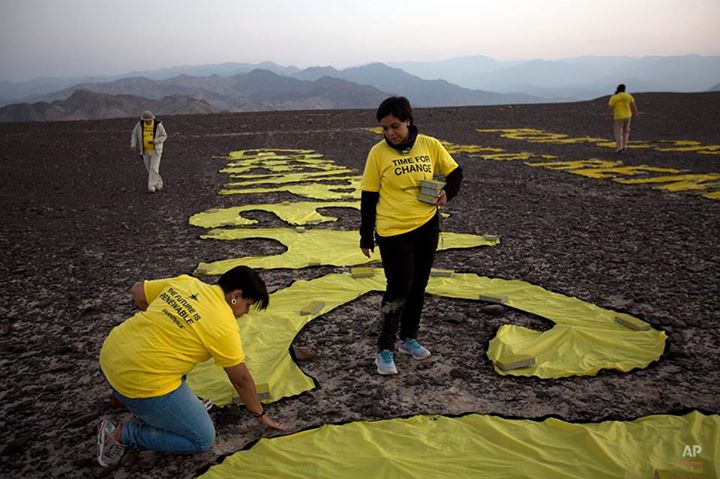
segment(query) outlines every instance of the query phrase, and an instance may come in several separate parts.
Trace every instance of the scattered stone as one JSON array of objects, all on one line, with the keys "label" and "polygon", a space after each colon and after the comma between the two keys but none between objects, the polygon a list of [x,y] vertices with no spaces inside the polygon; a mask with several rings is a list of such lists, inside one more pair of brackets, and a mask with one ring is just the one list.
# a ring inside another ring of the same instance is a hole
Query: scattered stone
[{"label": "scattered stone", "polygon": [[9,456],[24,451],[26,446],[31,439],[30,435],[16,437],[7,444],[4,449],[0,452],[0,456]]},{"label": "scattered stone", "polygon": [[455,368],[450,371],[450,376],[456,379],[461,379],[466,381],[471,379],[471,375],[467,370],[458,368]]},{"label": "scattered stone", "polygon": [[84,426],[98,419],[98,415],[95,413],[90,413],[82,415],[76,419],[66,424],[66,427],[71,428]]},{"label": "scattered stone", "polygon": [[646,331],[651,329],[651,326],[647,323],[643,321],[628,315],[616,315],[614,319],[617,323],[622,325],[630,329],[638,331]]},{"label": "scattered stone", "polygon": [[416,369],[419,370],[426,370],[431,368],[432,366],[432,357],[427,360],[420,362],[419,361],[416,365]]},{"label": "scattered stone", "polygon": [[675,319],[670,322],[676,327],[679,328],[685,328],[687,327],[687,323],[684,321],[680,319]]},{"label": "scattered stone", "polygon": [[315,358],[315,353],[310,347],[304,346],[298,346],[292,345],[293,354],[294,358],[299,361],[309,361]]},{"label": "scattered stone", "polygon": [[466,321],[466,316],[461,313],[457,312],[453,312],[444,316],[444,320],[450,323],[458,324],[463,323]]},{"label": "scattered stone", "polygon": [[699,263],[694,263],[696,264],[685,265],[685,267],[688,271],[695,272],[700,272],[704,271],[708,268],[705,264]]},{"label": "scattered stone", "polygon": [[632,303],[632,301],[623,297],[619,295],[610,295],[607,299],[609,306],[616,309],[623,309],[627,307]]},{"label": "scattered stone", "polygon": [[314,419],[314,415],[310,410],[303,408],[298,411],[296,415],[297,420],[304,421],[310,421]]},{"label": "scattered stone", "polygon": [[501,305],[496,304],[494,305],[487,305],[480,308],[480,312],[494,316],[498,316],[504,314],[505,310],[505,308]]},{"label": "scattered stone", "polygon": [[407,376],[406,381],[407,384],[412,386],[422,384],[424,381],[416,375],[415,374],[411,374]]}]

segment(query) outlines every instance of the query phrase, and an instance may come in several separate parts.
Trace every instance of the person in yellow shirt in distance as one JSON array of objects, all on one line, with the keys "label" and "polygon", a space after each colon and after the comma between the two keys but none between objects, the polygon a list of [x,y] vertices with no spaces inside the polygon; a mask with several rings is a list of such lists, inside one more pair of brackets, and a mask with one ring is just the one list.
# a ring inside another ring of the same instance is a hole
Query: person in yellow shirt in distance
[{"label": "person in yellow shirt in distance", "polygon": [[626,88],[625,84],[619,84],[615,93],[609,100],[607,114],[608,118],[612,118],[614,123],[614,135],[616,142],[616,147],[615,152],[620,153],[624,152],[628,146],[631,120],[633,116],[637,119],[639,115],[634,98],[629,94],[625,92]]}]

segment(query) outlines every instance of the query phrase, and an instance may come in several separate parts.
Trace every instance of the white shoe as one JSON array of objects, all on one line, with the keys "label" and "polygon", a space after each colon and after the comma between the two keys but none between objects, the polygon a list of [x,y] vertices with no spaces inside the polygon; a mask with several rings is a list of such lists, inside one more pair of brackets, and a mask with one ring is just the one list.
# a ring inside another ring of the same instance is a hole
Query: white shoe
[{"label": "white shoe", "polygon": [[376,354],[376,364],[378,373],[382,375],[390,375],[397,374],[398,372],[394,362],[393,355],[392,351],[388,350],[384,350]]},{"label": "white shoe", "polygon": [[97,440],[97,459],[100,465],[104,467],[110,467],[119,463],[125,451],[125,447],[113,437],[116,429],[119,423],[106,419],[102,419],[98,427]]},{"label": "white shoe", "polygon": [[154,193],[156,190],[155,186],[150,186],[148,189],[148,190],[150,193]]},{"label": "white shoe", "polygon": [[410,355],[417,360],[421,360],[431,356],[430,351],[421,345],[414,339],[409,338],[401,342],[398,348],[399,352]]}]

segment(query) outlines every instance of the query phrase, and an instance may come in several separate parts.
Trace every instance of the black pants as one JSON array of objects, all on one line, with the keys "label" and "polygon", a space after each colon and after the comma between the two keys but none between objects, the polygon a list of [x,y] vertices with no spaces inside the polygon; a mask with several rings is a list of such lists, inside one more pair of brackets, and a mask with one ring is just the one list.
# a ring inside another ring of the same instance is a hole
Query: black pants
[{"label": "black pants", "polygon": [[387,285],[381,306],[380,331],[378,346],[379,351],[386,349],[393,351],[399,327],[400,331],[400,339],[416,338],[423,306],[425,291],[433,263],[439,235],[439,218],[437,214],[433,219],[415,230],[399,235],[387,237],[376,237],[387,281]]}]

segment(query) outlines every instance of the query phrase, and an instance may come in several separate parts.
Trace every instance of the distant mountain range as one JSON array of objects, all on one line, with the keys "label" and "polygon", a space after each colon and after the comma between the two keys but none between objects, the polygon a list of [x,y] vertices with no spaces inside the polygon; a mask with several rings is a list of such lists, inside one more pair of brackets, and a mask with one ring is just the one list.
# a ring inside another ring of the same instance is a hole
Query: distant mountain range
[{"label": "distant mountain range", "polygon": [[[168,79],[153,80],[143,77],[124,78],[108,82],[88,82],[75,85],[37,97],[35,102],[10,105],[0,108],[0,121],[42,121],[107,118],[106,114],[111,111],[130,111],[131,107],[141,103],[140,98],[156,100],[168,98],[183,98],[201,101],[204,107],[216,112],[328,109],[374,108],[391,93],[401,93],[410,97],[415,106],[471,105],[539,102],[543,99],[521,94],[504,94],[466,89],[442,80],[423,80],[398,69],[381,64],[372,64],[340,71],[333,69],[328,76],[320,69],[309,69],[295,72],[292,76],[283,76],[267,70],[256,69],[249,72],[227,76],[216,75],[199,77],[184,74]],[[108,102],[107,108],[79,108],[73,95],[78,91],[84,91],[84,99],[89,99],[87,93],[92,92],[104,95],[92,100]],[[73,99],[70,107],[65,107],[62,102],[66,99]],[[128,101],[128,108],[116,107],[123,101]],[[193,111],[178,111],[175,113],[195,113],[196,105],[192,105]],[[134,116],[145,108],[141,108],[128,116]]]},{"label": "distant mountain range", "polygon": [[433,62],[376,63],[339,70],[332,67],[312,67],[304,69],[267,62],[258,64],[238,63],[175,67],[108,77],[58,78],[35,79],[27,82],[0,82],[0,105],[11,105],[0,108],[0,121],[40,121],[107,118],[114,116],[135,116],[144,109],[153,108],[166,114],[277,110],[356,108],[375,108],[381,100],[391,94],[404,94],[418,107],[456,106],[570,101],[590,99],[612,93],[618,83],[626,83],[629,92],[650,91],[705,91],[720,88],[720,57],[690,55],[670,57],[581,57],[558,61],[535,60],[523,62],[505,62],[482,56],[465,57]]},{"label": "distant mountain range", "polygon": [[83,90],[75,90],[69,98],[62,100],[57,100],[50,103],[45,102],[14,104],[0,108],[0,122],[9,122],[47,121],[101,119],[138,116],[144,110],[149,109],[159,115],[213,113],[213,108],[206,102],[182,95],[172,95],[156,100],[129,95],[109,95]]},{"label": "distant mountain range", "polygon": [[389,64],[424,79],[442,78],[465,88],[489,90],[499,92],[520,92],[548,98],[565,98],[577,100],[588,100],[613,92],[618,83],[625,83],[630,91],[636,92],[659,91],[688,92],[707,91],[720,81],[720,56],[685,55],[679,56],[633,58],[629,57],[600,57],[588,56],[555,61],[537,60],[521,62],[504,62],[481,56],[474,56],[427,63],[411,62]]},{"label": "distant mountain range", "polygon": [[312,67],[295,73],[293,77],[308,80],[316,80],[323,77],[340,78],[354,83],[372,86],[387,93],[401,95],[410,98],[414,105],[427,107],[481,105],[519,103],[533,103],[546,100],[521,93],[500,93],[464,88],[441,79],[431,80],[424,80],[406,72],[399,68],[393,68],[381,63],[374,63],[363,66],[349,68],[339,71],[332,67]]}]

